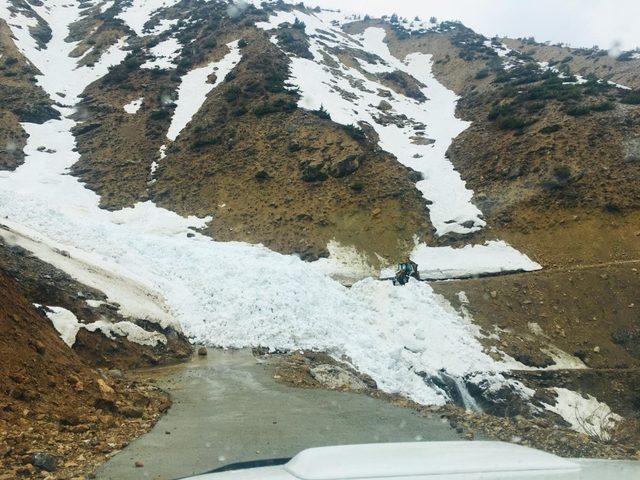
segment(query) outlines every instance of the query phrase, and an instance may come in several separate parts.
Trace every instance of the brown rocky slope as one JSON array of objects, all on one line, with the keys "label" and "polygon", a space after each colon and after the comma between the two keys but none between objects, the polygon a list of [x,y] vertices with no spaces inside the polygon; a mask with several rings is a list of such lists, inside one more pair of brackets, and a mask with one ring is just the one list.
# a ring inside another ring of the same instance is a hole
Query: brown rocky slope
[{"label": "brown rocky slope", "polygon": [[48,319],[28,302],[13,280],[4,274],[0,274],[0,377],[0,477],[7,480],[18,478],[69,478],[86,473],[103,461],[110,452],[121,448],[136,436],[150,428],[170,403],[164,394],[154,389],[122,380],[119,375],[96,372],[85,365],[75,353],[64,344]]}]

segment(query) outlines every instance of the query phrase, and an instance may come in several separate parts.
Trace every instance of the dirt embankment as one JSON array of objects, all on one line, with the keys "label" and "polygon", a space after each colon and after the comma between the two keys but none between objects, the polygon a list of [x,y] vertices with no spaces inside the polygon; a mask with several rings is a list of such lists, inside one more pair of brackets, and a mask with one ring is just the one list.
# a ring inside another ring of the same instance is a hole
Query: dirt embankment
[{"label": "dirt embankment", "polygon": [[0,478],[8,480],[19,478],[73,478],[90,472],[113,452],[122,448],[132,439],[151,428],[171,403],[166,396],[155,388],[125,381],[119,371],[99,372],[92,370],[62,341],[49,320],[28,301],[12,279],[0,273],[0,363]]},{"label": "dirt embankment", "polygon": [[[442,294],[456,306],[463,306],[488,337],[496,333],[500,339],[488,338],[484,340],[487,347],[494,346],[528,366],[543,367],[566,363],[561,358],[555,361],[554,346],[575,357],[576,363],[584,362],[583,367],[628,369],[640,367],[640,350],[637,343],[640,333],[638,293],[637,286],[640,280],[640,260],[630,263],[588,267],[561,268],[516,275],[460,281],[440,282],[432,284],[435,291]],[[469,302],[462,304],[457,296],[462,290]]]}]

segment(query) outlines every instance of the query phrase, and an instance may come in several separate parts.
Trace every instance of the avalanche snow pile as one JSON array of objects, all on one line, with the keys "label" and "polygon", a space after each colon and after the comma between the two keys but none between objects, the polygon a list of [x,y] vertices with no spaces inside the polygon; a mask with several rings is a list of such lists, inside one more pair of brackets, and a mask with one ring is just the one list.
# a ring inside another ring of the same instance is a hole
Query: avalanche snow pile
[{"label": "avalanche snow pile", "polygon": [[[51,27],[52,39],[40,50],[26,28],[32,20],[18,13],[13,14],[1,2],[0,15],[8,20],[20,49],[39,69],[38,83],[57,101],[57,92],[63,92],[68,106],[58,107],[63,117],[41,124],[22,124],[29,136],[25,152],[28,158],[21,167],[0,177],[0,215],[13,229],[28,232],[35,242],[65,250],[86,269],[117,272],[118,278],[158,293],[175,319],[195,341],[227,347],[265,346],[275,349],[319,349],[352,363],[356,368],[374,378],[383,390],[398,393],[424,404],[443,404],[448,398],[444,390],[425,380],[446,373],[449,377],[469,379],[495,390],[508,383],[500,373],[505,367],[483,352],[477,328],[458,313],[426,283],[412,281],[402,289],[369,277],[347,289],[318,268],[292,256],[280,255],[261,246],[236,242],[218,243],[193,231],[212,219],[185,218],[147,202],[115,213],[99,209],[99,197],[67,173],[79,157],[71,130],[77,123],[70,117],[82,91],[91,82],[105,74],[109,66],[124,60],[123,39],[107,50],[93,67],[78,66],[70,54],[77,44],[66,41],[69,25],[81,18],[84,3],[74,0],[52,0],[30,6]],[[382,145],[398,155],[400,161],[413,166],[412,154],[419,151],[430,160],[418,168],[426,175],[419,188],[434,201],[434,222],[441,231],[471,231],[483,225],[479,211],[470,203],[471,195],[457,173],[441,158],[450,139],[465,127],[453,117],[455,98],[429,77],[428,59],[418,55],[405,64],[393,59],[386,50],[379,31],[367,31],[362,39],[391,66],[422,75],[426,92],[447,116],[438,134],[433,123],[435,113],[397,95],[391,99],[394,109],[433,127],[436,144],[429,149],[410,144],[406,130],[378,127]],[[333,117],[340,122],[355,122],[348,109],[325,84],[328,74],[323,68],[294,59],[293,76],[303,95],[301,102],[307,108],[319,107],[318,95],[322,96]],[[142,17],[171,2],[135,2],[122,16],[139,35],[143,27]],[[72,339],[75,320],[59,310],[55,318],[69,343]],[[212,86],[199,80],[194,94],[203,98]],[[490,263],[500,265],[503,246],[498,244]],[[229,69],[238,56],[232,46],[232,57],[224,60]],[[354,71],[344,71],[367,84],[370,80]],[[363,99],[361,114],[371,120],[371,113]],[[46,250],[31,244],[33,253],[47,257]],[[441,199],[440,182],[452,198]],[[449,261],[457,254],[451,250],[441,250]],[[53,149],[54,153],[39,151],[40,144]],[[154,320],[153,311],[141,317]],[[323,47],[313,44],[314,55]],[[115,299],[125,306],[128,299]],[[444,219],[455,220],[447,227]],[[304,18],[310,26],[316,20]],[[472,227],[462,226],[471,219]]]}]

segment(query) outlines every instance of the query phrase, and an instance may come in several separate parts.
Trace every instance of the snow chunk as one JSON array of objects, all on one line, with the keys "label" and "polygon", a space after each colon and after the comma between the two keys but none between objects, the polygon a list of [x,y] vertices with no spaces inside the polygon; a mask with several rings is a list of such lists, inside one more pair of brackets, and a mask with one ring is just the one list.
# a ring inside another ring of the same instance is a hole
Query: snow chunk
[{"label": "snow chunk", "polygon": [[[204,102],[208,93],[213,89],[223,82],[227,75],[237,64],[240,60],[241,56],[238,45],[238,40],[227,44],[230,50],[219,62],[212,62],[203,67],[193,69],[182,77],[180,86],[178,90],[178,98],[170,126],[167,133],[167,137],[173,142],[182,130],[190,121]],[[208,78],[214,71],[216,74],[216,81],[212,84],[207,83]]]},{"label": "snow chunk", "polygon": [[571,425],[571,428],[576,431],[605,440],[609,439],[609,431],[622,417],[612,412],[608,405],[598,401],[595,397],[588,395],[584,396],[576,392],[563,388],[552,388],[557,394],[556,405],[552,405],[544,404],[547,409],[558,414]]},{"label": "snow chunk", "polygon": [[113,339],[118,336],[122,336],[126,337],[128,341],[142,345],[149,346],[155,346],[159,343],[166,344],[167,340],[165,336],[158,332],[150,332],[133,323],[128,321],[124,321],[113,323],[101,320],[89,324],[81,325],[89,331],[94,332],[98,330],[102,332],[107,338]]},{"label": "snow chunk", "polygon": [[171,37],[159,43],[150,49],[150,53],[154,56],[154,60],[149,60],[142,64],[140,68],[152,69],[156,68],[163,69],[171,69],[176,67],[174,61],[182,48],[182,46],[175,37]]},{"label": "snow chunk", "polygon": [[112,340],[117,336],[122,336],[126,337],[128,341],[142,345],[151,346],[155,346],[159,343],[166,344],[167,340],[165,336],[158,332],[150,332],[129,321],[124,321],[113,323],[103,320],[99,320],[95,322],[87,324],[80,323],[75,315],[71,312],[63,307],[52,306],[47,308],[51,311],[46,313],[63,340],[69,347],[73,347],[78,332],[82,328],[92,332],[99,331]]},{"label": "snow chunk", "polygon": [[93,308],[98,308],[106,303],[106,302],[98,300],[94,300],[90,299],[88,300],[86,300],[87,305]]},{"label": "snow chunk", "polygon": [[52,306],[47,308],[51,311],[46,312],[47,317],[52,321],[53,325],[60,335],[63,341],[70,347],[74,345],[77,333],[80,329],[81,325],[77,318],[73,313],[66,309],[61,307]]},{"label": "snow chunk", "polygon": [[137,113],[141,106],[143,101],[144,97],[140,97],[140,98],[134,100],[130,102],[123,107],[126,112],[130,114],[134,114]]}]

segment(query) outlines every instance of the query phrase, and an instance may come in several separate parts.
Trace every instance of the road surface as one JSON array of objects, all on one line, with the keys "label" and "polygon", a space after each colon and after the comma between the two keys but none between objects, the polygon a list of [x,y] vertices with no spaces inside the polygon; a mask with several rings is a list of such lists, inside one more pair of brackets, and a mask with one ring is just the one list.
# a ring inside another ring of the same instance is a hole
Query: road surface
[{"label": "road surface", "polygon": [[[197,357],[185,364],[155,369],[144,375],[156,379],[157,385],[171,393],[174,403],[169,411],[148,434],[142,436],[116,455],[97,472],[97,478],[103,480],[172,479],[204,472],[229,463],[269,458],[290,457],[308,447],[336,444],[426,440],[458,440],[461,436],[437,416],[424,417],[412,411],[363,395],[343,392],[295,388],[276,383],[268,366],[255,359],[249,350],[223,351],[210,349],[208,357]],[[135,461],[142,461],[145,467],[135,468]]]}]

